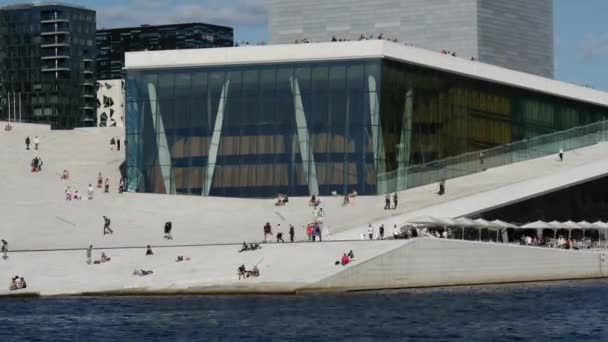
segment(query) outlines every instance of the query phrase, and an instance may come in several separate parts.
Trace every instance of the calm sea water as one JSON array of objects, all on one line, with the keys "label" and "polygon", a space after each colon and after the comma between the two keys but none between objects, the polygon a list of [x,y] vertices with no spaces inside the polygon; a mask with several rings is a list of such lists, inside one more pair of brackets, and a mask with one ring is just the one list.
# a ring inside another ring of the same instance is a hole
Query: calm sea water
[{"label": "calm sea water", "polygon": [[542,284],[475,287],[319,296],[173,297],[10,299],[0,301],[0,341],[343,341],[608,341],[608,281],[586,281]]}]

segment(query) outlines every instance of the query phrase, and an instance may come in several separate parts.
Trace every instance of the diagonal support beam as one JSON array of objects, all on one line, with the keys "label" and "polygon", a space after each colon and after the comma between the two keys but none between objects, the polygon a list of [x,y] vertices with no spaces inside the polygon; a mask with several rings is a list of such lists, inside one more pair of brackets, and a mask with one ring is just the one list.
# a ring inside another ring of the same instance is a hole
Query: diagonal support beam
[{"label": "diagonal support beam", "polygon": [[411,133],[413,109],[413,90],[410,85],[407,90],[405,96],[405,103],[402,121],[402,127],[400,137],[400,141],[398,153],[398,179],[397,190],[403,190],[407,189],[407,174],[409,163],[409,159],[411,148]]},{"label": "diagonal support beam", "polygon": [[308,182],[309,194],[314,194],[319,195],[319,189],[316,171],[316,166],[313,153],[310,144],[310,140],[306,117],[299,86],[298,78],[291,77],[291,84],[294,101],[295,116],[297,128],[297,134],[303,166],[304,174]]},{"label": "diagonal support beam", "polygon": [[377,177],[377,193],[382,194],[386,193],[388,189],[385,172],[386,168],[385,161],[385,156],[384,143],[380,118],[380,106],[378,96],[377,82],[374,76],[368,76],[369,99],[372,136],[372,145]]},{"label": "diagonal support beam", "polygon": [[230,81],[226,79],[222,88],[215,122],[208,154],[207,171],[206,169],[205,180],[203,186],[203,196],[209,196],[210,191],[212,184],[219,147],[223,125],[223,121],[229,88]]},{"label": "diagonal support beam", "polygon": [[171,188],[171,158],[164,126],[157,99],[158,99],[155,83],[148,83],[148,88],[150,105],[153,125],[157,138],[156,144],[157,146],[158,159],[160,167],[166,194],[170,194],[174,192]]}]

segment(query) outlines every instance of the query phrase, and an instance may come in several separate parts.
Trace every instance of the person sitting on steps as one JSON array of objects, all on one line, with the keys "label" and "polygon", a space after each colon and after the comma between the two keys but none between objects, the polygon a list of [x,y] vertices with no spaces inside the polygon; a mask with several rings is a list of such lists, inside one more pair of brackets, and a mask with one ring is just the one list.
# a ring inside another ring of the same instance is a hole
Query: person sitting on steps
[{"label": "person sitting on steps", "polygon": [[238,251],[239,253],[250,250],[250,249],[247,243],[245,242],[243,242],[241,250]]}]

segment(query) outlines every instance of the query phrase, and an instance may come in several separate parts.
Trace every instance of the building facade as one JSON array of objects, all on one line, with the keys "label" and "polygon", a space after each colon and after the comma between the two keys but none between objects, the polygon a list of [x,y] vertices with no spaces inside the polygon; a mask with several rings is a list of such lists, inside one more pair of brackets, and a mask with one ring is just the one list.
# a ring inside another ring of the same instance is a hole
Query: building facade
[{"label": "building facade", "polygon": [[124,79],[124,56],[126,52],[141,51],[168,50],[227,47],[233,46],[233,29],[228,27],[199,23],[154,26],[146,25],[135,27],[98,30],[96,35],[97,57],[97,79],[102,80]]},{"label": "building facade", "polygon": [[554,73],[553,0],[514,0],[506,1],[484,0],[383,0],[379,1],[361,0],[312,0],[308,1],[286,0],[265,0],[269,14],[269,28],[272,44],[288,44],[305,39],[314,42],[326,42],[333,38],[340,39],[358,40],[361,36],[375,38],[381,37],[436,51],[448,50],[466,59],[473,57],[482,62],[551,78]]},{"label": "building facade", "polygon": [[124,127],[124,117],[125,111],[124,107],[125,101],[125,81],[121,79],[116,80],[102,80],[97,82],[97,127]]},{"label": "building facade", "polygon": [[[211,196],[274,197],[278,193],[297,195],[344,193],[355,190],[360,194],[380,194],[430,183],[460,175],[458,168],[440,173],[429,165],[466,154],[608,119],[608,94],[572,85],[476,62],[466,61],[421,49],[377,40],[373,41],[195,50],[127,54],[127,166],[130,191]],[[540,153],[551,154],[558,152],[552,149]],[[416,179],[408,172],[415,169]]]},{"label": "building facade", "polygon": [[96,17],[95,11],[80,7],[55,4],[26,4],[0,7],[0,117],[4,118],[13,117],[26,122],[49,123],[53,129],[67,129],[77,127],[95,125],[95,44]]}]

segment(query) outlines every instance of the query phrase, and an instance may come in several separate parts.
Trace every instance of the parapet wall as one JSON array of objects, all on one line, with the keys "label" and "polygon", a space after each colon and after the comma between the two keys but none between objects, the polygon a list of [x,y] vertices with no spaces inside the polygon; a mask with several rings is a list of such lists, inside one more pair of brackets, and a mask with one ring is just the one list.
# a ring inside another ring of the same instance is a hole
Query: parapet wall
[{"label": "parapet wall", "polygon": [[437,239],[418,239],[411,243],[367,261],[325,279],[311,286],[311,290],[339,291],[463,285],[577,279],[608,277],[608,253],[562,250],[543,248]]}]

